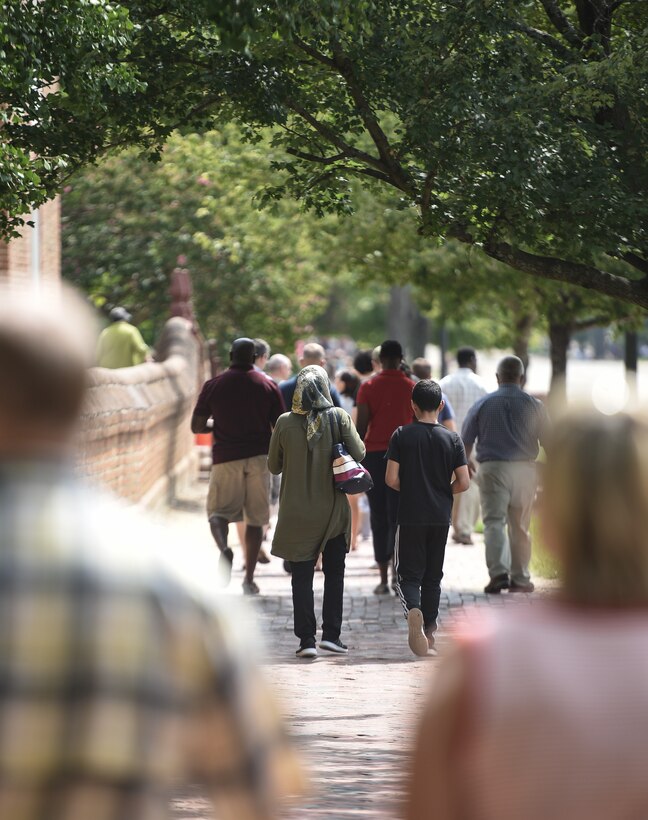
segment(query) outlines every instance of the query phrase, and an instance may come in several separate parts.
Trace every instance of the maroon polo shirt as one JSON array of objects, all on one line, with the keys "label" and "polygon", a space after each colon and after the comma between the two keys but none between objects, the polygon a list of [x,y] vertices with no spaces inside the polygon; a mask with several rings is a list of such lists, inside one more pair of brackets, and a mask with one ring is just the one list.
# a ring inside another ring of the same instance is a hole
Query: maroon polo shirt
[{"label": "maroon polo shirt", "polygon": [[364,440],[367,452],[379,452],[387,450],[393,432],[400,426],[407,425],[413,421],[413,412],[411,404],[412,391],[415,384],[402,370],[383,370],[361,384],[357,397],[357,405],[366,404],[369,408],[369,424]]},{"label": "maroon polo shirt", "polygon": [[272,430],[278,418],[285,410],[283,400],[277,385],[263,373],[248,365],[232,365],[229,369],[204,384],[194,410],[194,415],[213,418],[213,463],[217,464],[267,454]]}]

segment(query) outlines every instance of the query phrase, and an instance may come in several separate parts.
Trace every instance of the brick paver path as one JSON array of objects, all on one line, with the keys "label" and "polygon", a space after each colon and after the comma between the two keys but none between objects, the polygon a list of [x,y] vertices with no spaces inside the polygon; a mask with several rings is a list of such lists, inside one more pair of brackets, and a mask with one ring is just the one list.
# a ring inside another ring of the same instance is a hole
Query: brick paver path
[{"label": "brick paver path", "polygon": [[[396,816],[402,794],[406,755],[412,743],[417,709],[438,666],[439,658],[418,659],[408,649],[406,624],[396,596],[375,596],[372,591],[377,582],[370,541],[364,541],[347,558],[345,613],[342,637],[349,647],[348,656],[321,655],[312,662],[294,656],[299,641],[293,636],[290,580],[278,558],[259,568],[256,576],[262,595],[252,600],[267,644],[266,674],[280,699],[291,730],[301,750],[311,778],[311,793],[293,802],[282,815],[287,820],[299,820],[306,817],[322,820],[382,819]],[[440,613],[439,656],[443,655],[452,621],[470,606],[527,606],[538,596],[484,596],[482,589],[488,577],[484,565],[482,537],[476,535],[473,547],[448,545]],[[169,525],[177,526],[184,536],[211,540],[201,508],[195,497],[169,515]],[[211,819],[208,804],[193,790],[177,795],[173,808],[173,820]],[[240,551],[235,549],[234,571],[230,587],[231,594],[239,594],[242,579]],[[316,612],[321,612],[322,573],[316,572]]]}]

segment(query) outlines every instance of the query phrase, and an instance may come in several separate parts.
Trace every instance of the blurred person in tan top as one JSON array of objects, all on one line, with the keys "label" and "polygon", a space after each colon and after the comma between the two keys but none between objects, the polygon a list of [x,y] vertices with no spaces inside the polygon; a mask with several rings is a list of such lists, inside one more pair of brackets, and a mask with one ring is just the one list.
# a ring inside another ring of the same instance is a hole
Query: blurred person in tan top
[{"label": "blurred person in tan top", "polygon": [[212,551],[169,542],[163,529],[80,480],[73,469],[73,438],[84,395],[88,351],[94,350],[93,323],[79,300],[52,293],[45,299],[3,291],[0,295],[0,590],[2,605],[0,624],[0,817],[15,820],[156,820],[168,817],[171,797],[183,785],[200,782],[211,796],[219,818],[259,820],[274,817],[280,795],[297,786],[297,770],[274,705],[253,661],[258,654],[253,629],[240,605],[213,592]]},{"label": "blurred person in tan top", "polygon": [[607,820],[648,817],[648,778],[645,773],[648,730],[648,418],[624,413],[608,416],[582,409],[557,422],[548,444],[541,519],[544,544],[561,566],[562,588],[557,596],[523,609],[483,613],[459,632],[456,649],[440,669],[421,725],[413,763],[406,817],[411,820]]}]

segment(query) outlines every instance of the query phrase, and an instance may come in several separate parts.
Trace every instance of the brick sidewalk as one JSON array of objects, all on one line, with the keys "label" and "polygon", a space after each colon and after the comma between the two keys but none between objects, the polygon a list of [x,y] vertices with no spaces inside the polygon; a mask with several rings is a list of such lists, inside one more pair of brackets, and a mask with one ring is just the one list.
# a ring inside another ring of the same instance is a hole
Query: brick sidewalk
[{"label": "brick sidewalk", "polygon": [[[291,730],[298,743],[311,776],[312,790],[308,796],[299,800],[282,815],[287,820],[309,817],[331,820],[395,817],[402,792],[406,757],[412,741],[417,708],[438,666],[439,658],[417,659],[408,648],[406,623],[396,596],[374,596],[372,591],[377,582],[370,540],[348,555],[345,590],[345,612],[342,637],[349,647],[349,656],[320,656],[312,662],[295,658],[298,641],[293,634],[290,577],[283,571],[282,562],[274,557],[269,565],[260,565],[256,576],[262,595],[252,600],[267,646],[266,673],[283,706]],[[539,596],[485,596],[482,588],[488,580],[483,557],[483,540],[477,536],[473,547],[448,545],[442,593],[438,645],[440,657],[448,641],[448,630],[453,620],[469,606],[526,606]],[[185,537],[211,540],[199,499],[195,497],[168,515],[168,523]],[[208,804],[194,793],[182,793],[174,803],[173,820],[210,819]],[[234,571],[228,594],[239,594],[242,578],[240,550],[235,549]],[[315,573],[316,613],[321,612],[322,574]],[[232,526],[230,539],[235,541],[235,530]],[[539,583],[540,592],[550,585]]]}]

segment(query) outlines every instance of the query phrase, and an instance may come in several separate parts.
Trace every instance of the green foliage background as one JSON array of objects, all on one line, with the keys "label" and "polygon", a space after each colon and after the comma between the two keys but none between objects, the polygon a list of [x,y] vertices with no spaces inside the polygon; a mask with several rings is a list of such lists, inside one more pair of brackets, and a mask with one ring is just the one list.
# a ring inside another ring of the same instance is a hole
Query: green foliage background
[{"label": "green foliage background", "polygon": [[190,270],[195,292],[194,304],[203,333],[216,337],[224,348],[233,337],[250,334],[267,338],[276,346],[285,347],[310,330],[314,318],[325,309],[332,273],[326,268],[318,242],[319,223],[315,216],[302,213],[298,204],[288,201],[277,202],[270,209],[258,210],[252,203],[254,192],[273,176],[268,167],[268,144],[244,145],[231,127],[202,136],[173,134],[156,164],[147,161],[134,151],[114,156],[74,177],[63,198],[63,276],[84,289],[98,307],[123,304],[131,310],[150,342],[154,339],[168,315],[168,276],[178,264]]}]

